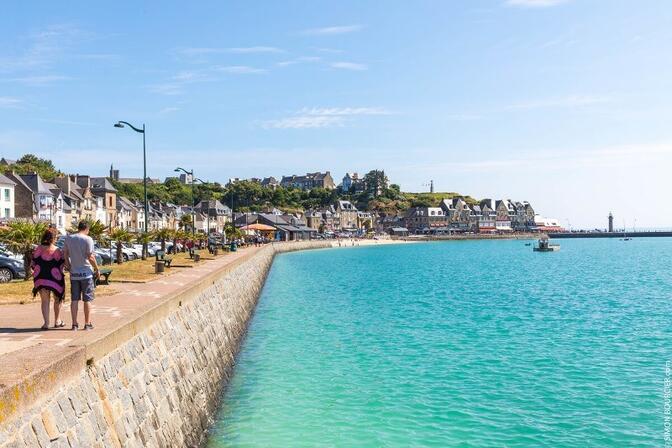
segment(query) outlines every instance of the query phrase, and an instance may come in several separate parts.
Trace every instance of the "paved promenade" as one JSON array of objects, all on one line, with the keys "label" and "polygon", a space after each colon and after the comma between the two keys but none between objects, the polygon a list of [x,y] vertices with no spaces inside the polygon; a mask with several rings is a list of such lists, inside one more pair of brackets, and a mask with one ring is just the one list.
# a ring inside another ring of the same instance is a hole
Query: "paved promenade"
[{"label": "paved promenade", "polygon": [[[69,372],[78,371],[86,359],[97,354],[86,350],[89,346],[103,346],[99,351],[122,341],[122,335],[115,337],[115,331],[129,326],[138,332],[143,328],[139,323],[136,328],[131,324],[168,298],[191,289],[209,275],[223,270],[250,256],[260,249],[251,247],[210,260],[195,264],[193,268],[169,268],[170,273],[144,284],[119,284],[120,293],[98,298],[94,301],[92,319],[95,329],[91,331],[72,331],[69,302],[63,305],[62,314],[66,327],[58,329],[41,330],[42,321],[39,302],[22,305],[0,305],[0,394],[4,394],[27,378],[35,377],[35,381],[39,381],[40,372],[51,366],[50,372],[54,371],[54,364],[62,364],[60,370],[66,377]],[[79,318],[80,329],[84,324],[83,307],[80,303]],[[50,321],[53,326],[53,308]]]}]

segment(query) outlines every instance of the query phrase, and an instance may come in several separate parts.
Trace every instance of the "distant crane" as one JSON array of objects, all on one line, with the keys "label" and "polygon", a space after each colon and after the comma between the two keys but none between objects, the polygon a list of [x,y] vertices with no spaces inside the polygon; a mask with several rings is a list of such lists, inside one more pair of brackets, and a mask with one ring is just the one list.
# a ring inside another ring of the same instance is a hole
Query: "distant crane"
[{"label": "distant crane", "polygon": [[428,183],[422,184],[423,187],[429,187],[430,189],[429,193],[434,193],[434,187],[433,180],[429,180],[431,181]]}]

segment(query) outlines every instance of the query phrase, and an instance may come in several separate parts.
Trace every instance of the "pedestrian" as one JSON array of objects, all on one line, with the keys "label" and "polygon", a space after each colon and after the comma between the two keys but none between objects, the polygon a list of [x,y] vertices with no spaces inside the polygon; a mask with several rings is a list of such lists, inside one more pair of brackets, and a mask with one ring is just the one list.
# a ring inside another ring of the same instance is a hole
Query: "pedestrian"
[{"label": "pedestrian", "polygon": [[94,251],[94,244],[92,238],[88,236],[89,228],[86,221],[81,221],[78,225],[78,232],[67,237],[65,241],[64,251],[65,267],[70,271],[71,291],[71,300],[72,330],[79,330],[78,319],[78,308],[80,300],[84,302],[84,306],[85,330],[92,330],[93,326],[91,322],[91,303],[94,299],[94,295],[95,281],[99,273]]},{"label": "pedestrian", "polygon": [[65,291],[64,268],[64,260],[63,253],[55,244],[57,237],[57,232],[55,228],[51,227],[46,229],[41,239],[40,245],[36,247],[32,255],[31,266],[33,273],[34,286],[32,292],[34,297],[39,293],[41,301],[41,310],[44,323],[41,329],[46,331],[49,327],[49,310],[51,297],[52,293],[54,297],[54,328],[61,328],[66,324],[59,318]]}]

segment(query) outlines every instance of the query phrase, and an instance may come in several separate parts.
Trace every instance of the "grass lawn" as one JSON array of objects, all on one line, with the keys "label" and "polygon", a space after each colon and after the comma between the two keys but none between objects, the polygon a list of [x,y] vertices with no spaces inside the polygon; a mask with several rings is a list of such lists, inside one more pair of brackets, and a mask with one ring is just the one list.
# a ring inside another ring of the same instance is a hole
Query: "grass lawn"
[{"label": "grass lawn", "polygon": [[[120,265],[115,264],[103,266],[106,268],[111,268],[113,271],[110,277],[110,285],[99,285],[96,289],[96,296],[112,295],[119,292],[119,286],[125,282],[145,282],[156,278],[160,276],[154,273],[155,257],[151,257],[146,260],[129,261]],[[28,303],[39,300],[39,295],[35,300],[32,296],[33,281],[16,280],[5,284],[0,284],[0,305],[7,304]],[[179,266],[190,266],[194,264],[187,253],[181,253],[172,255],[173,259],[171,268],[166,268],[164,276],[185,268]],[[202,263],[215,258],[213,256],[202,250],[201,255]],[[66,272],[66,300],[69,290],[69,276]]]}]

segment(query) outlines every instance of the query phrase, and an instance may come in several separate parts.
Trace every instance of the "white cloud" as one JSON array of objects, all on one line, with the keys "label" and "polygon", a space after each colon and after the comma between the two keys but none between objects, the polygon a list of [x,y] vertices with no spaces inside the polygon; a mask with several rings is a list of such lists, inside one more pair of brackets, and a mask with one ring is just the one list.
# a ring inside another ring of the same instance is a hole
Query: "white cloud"
[{"label": "white cloud", "polygon": [[322,57],[299,57],[294,59],[283,61],[276,63],[276,66],[281,67],[285,67],[298,64],[306,63],[317,62],[321,61]]},{"label": "white cloud", "polygon": [[74,79],[68,76],[56,75],[39,75],[37,76],[28,76],[11,78],[7,78],[0,80],[3,82],[14,82],[23,84],[31,86],[43,86],[59,81],[64,81]]},{"label": "white cloud", "polygon": [[297,129],[320,128],[342,126],[344,122],[343,118],[338,116],[301,115],[299,116],[291,117],[275,120],[270,120],[263,123],[262,125],[265,129],[269,129],[273,128],[278,129]]},{"label": "white cloud", "polygon": [[384,108],[376,107],[347,107],[345,108],[304,108],[298,111],[295,115],[277,120],[270,120],[262,123],[262,127],[266,129],[303,129],[316,128],[339,127],[346,125],[350,117],[359,116],[387,115],[392,114]]},{"label": "white cloud", "polygon": [[360,25],[344,25],[340,26],[333,26],[318,28],[308,29],[303,31],[302,34],[311,35],[334,35],[350,33],[358,31],[364,28]]},{"label": "white cloud", "polygon": [[178,107],[165,107],[159,111],[159,115],[160,113],[161,115],[179,111],[181,109]]},{"label": "white cloud", "polygon": [[263,53],[274,54],[284,53],[284,50],[273,46],[252,46],[248,47],[181,47],[176,49],[175,52],[182,56],[190,58],[199,58],[210,55],[231,53],[232,54],[256,54]]},{"label": "white cloud", "polygon": [[72,43],[76,36],[81,34],[79,30],[69,25],[51,25],[38,32],[34,33],[29,36],[30,44],[26,50],[17,56],[8,58],[0,58],[0,71],[7,72],[17,70],[27,70],[47,67],[53,64],[64,52]]},{"label": "white cloud", "polygon": [[510,6],[528,8],[540,8],[556,6],[566,2],[569,0],[506,0],[505,5]]},{"label": "white cloud", "polygon": [[332,68],[348,70],[355,71],[364,71],[368,69],[367,65],[359,63],[347,62],[335,62],[330,64]]},{"label": "white cloud", "polygon": [[347,107],[345,108],[303,108],[299,113],[304,115],[331,116],[342,116],[365,115],[389,115],[392,113],[383,108],[377,107],[359,107],[357,108]]},{"label": "white cloud", "polygon": [[609,97],[586,95],[568,95],[570,96],[542,100],[522,102],[510,105],[505,109],[510,110],[527,110],[549,108],[570,108],[590,106],[596,104],[607,103],[611,101]]},{"label": "white cloud", "polygon": [[17,98],[11,97],[0,97],[0,108],[16,108],[20,106],[23,102],[23,101]]},{"label": "white cloud", "polygon": [[263,46],[254,46],[252,47],[244,47],[228,48],[226,52],[243,54],[254,53],[281,53],[285,51],[275,47]]},{"label": "white cloud", "polygon": [[267,72],[267,70],[241,65],[237,65],[235,66],[221,66],[216,68],[217,71],[232,74],[262,74]]}]

